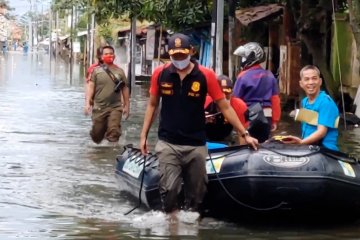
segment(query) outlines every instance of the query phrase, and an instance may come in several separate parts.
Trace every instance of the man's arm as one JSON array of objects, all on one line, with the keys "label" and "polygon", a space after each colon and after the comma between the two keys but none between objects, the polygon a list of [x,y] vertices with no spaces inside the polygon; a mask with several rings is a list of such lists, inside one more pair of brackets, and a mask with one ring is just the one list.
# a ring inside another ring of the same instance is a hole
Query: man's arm
[{"label": "man's arm", "polygon": [[315,144],[322,140],[326,135],[327,133],[328,128],[322,125],[318,125],[317,128],[318,129],[306,138],[302,139],[298,137],[289,135],[290,136],[286,136],[286,140],[283,140],[284,143],[293,144],[302,144],[306,145]]},{"label": "man's arm", "polygon": [[85,95],[85,104],[84,111],[85,115],[86,115],[90,114],[91,110],[92,107],[94,103],[93,101],[95,90],[95,85],[93,81],[90,81],[86,83],[85,88],[86,86]]},{"label": "man's arm", "polygon": [[240,121],[236,114],[234,110],[230,105],[224,98],[221,99],[216,101],[217,104],[224,116],[233,126],[237,131],[239,136],[239,142],[241,142],[241,137],[245,138],[246,143],[250,145],[256,150],[258,146],[258,142],[257,139],[251,137],[246,130]]},{"label": "man's arm", "polygon": [[281,103],[279,95],[274,95],[271,97],[272,111],[272,126],[271,131],[275,131],[277,128],[279,120],[280,122],[281,112]]},{"label": "man's arm", "polygon": [[158,107],[160,98],[159,96],[151,95],[150,96],[147,106],[144,118],[143,126],[140,137],[140,147],[142,154],[146,155],[148,151],[146,141],[148,134],[149,131],[154,119],[154,116]]},{"label": "man's arm", "polygon": [[128,118],[130,114],[130,99],[129,88],[126,86],[122,88],[122,94],[124,102],[123,110],[123,114],[125,119],[129,119]]},{"label": "man's arm", "polygon": [[316,131],[306,138],[305,138],[299,143],[304,144],[311,144],[316,143],[320,141],[326,136],[327,132],[327,127],[320,125],[318,125]]}]

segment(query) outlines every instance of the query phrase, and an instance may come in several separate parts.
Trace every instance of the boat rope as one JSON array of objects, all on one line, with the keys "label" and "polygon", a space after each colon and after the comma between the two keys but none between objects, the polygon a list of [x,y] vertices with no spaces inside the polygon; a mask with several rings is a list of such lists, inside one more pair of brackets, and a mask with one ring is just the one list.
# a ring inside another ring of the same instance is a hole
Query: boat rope
[{"label": "boat rope", "polygon": [[337,24],[335,14],[335,7],[334,0],[332,0],[333,20],[334,24],[334,28],[336,45],[338,69],[339,73],[340,89],[342,101],[343,114],[344,122],[344,126],[345,130],[347,129],[346,116],[345,108],[344,95],[342,78],[340,60],[340,53],[339,48]]},{"label": "boat rope", "polygon": [[[125,215],[127,215],[134,211],[136,209],[140,207],[142,203],[141,196],[141,194],[143,186],[145,171],[146,163],[146,159],[147,161],[146,155],[144,155],[142,174],[141,179],[139,193],[138,197],[139,199],[138,205],[137,205],[129,211],[124,214]],[[145,143],[146,145],[146,141],[145,139]],[[145,148],[146,150],[146,147]]]},{"label": "boat rope", "polygon": [[[268,147],[264,144],[260,144],[260,148],[265,149],[272,152],[282,156],[289,157],[306,157],[314,155],[320,153],[325,155],[335,160],[337,160],[354,164],[359,163],[360,163],[360,161],[357,157],[350,154],[345,153],[333,150],[323,147],[316,145],[309,145],[308,147],[311,152],[303,154],[290,154],[281,152],[274,149],[275,148]],[[218,157],[225,157],[233,154],[245,149],[249,149],[249,146],[245,145],[240,145],[238,146],[232,146],[223,148],[215,149],[209,149],[209,154],[212,153],[224,152],[224,151],[228,152]]]},{"label": "boat rope", "polygon": [[316,145],[309,145],[308,147],[311,152],[306,154],[298,155],[300,154],[294,155],[296,154],[286,154],[278,151],[272,148],[267,147],[263,145],[260,145],[260,147],[267,150],[286,157],[306,157],[319,153],[323,154],[335,160],[337,160],[341,161],[356,164],[354,163],[359,163],[359,160],[354,156],[341,152],[333,150],[323,147]]},{"label": "boat rope", "polygon": [[211,154],[209,151],[209,158],[215,173],[217,179],[219,183],[225,192],[233,201],[242,206],[246,208],[247,208],[258,211],[269,211],[277,209],[287,204],[288,203],[283,201],[276,205],[271,207],[263,208],[255,207],[245,203],[241,201],[232,195],[229,191],[225,186],[219,176],[217,170],[216,172],[215,166],[212,159]]},{"label": "boat rope", "polygon": [[[287,157],[306,157],[317,154],[317,153],[321,153],[321,150],[319,146],[313,145],[309,145],[309,150],[311,150],[311,152],[303,154],[290,154],[281,152],[274,149],[275,148],[268,147],[264,144],[260,144],[260,148],[258,149],[265,149],[269,151],[273,152],[279,155]],[[216,149],[213,149],[209,150],[209,156],[211,152],[212,153],[223,152],[225,151],[228,152],[220,156],[223,157],[225,157],[233,154],[243,150],[245,149],[249,149],[249,146],[245,145],[241,145],[239,146],[234,146]]]}]

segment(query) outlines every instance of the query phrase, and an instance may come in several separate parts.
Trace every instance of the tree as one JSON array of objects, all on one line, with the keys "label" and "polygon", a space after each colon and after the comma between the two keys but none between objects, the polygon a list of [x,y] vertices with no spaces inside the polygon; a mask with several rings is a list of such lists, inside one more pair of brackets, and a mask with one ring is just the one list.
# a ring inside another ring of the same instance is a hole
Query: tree
[{"label": "tree", "polygon": [[357,0],[348,0],[349,12],[350,18],[350,22],[354,35],[357,47],[357,58],[360,62],[360,2]]},{"label": "tree", "polygon": [[175,31],[179,31],[187,29],[192,28],[198,24],[209,21],[211,18],[211,10],[213,1],[209,0],[144,0],[143,3],[143,7],[140,12],[139,17],[158,23],[166,27]]}]

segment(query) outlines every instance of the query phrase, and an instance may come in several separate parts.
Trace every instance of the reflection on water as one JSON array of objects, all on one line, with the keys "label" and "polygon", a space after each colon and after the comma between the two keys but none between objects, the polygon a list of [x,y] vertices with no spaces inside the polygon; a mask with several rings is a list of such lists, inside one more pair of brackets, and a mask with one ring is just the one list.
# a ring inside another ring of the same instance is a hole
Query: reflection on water
[{"label": "reflection on water", "polygon": [[[345,225],[311,227],[272,222],[257,224],[247,224],[246,216],[238,216],[245,221],[236,224],[207,218],[199,222],[195,221],[190,214],[184,213],[176,224],[168,222],[162,213],[139,209],[128,216],[123,215],[136,204],[125,195],[119,193],[114,177],[115,157],[126,143],[138,144],[148,92],[147,86],[133,86],[131,102],[131,116],[127,121],[123,121],[123,134],[118,146],[104,142],[98,146],[91,142],[88,133],[90,126],[90,118],[82,115],[84,100],[82,71],[78,65],[74,67],[73,80],[69,78],[68,67],[60,61],[49,63],[48,55],[34,54],[27,56],[11,53],[6,58],[0,57],[0,239],[49,239],[55,237],[61,239],[168,239],[170,235],[175,235],[182,239],[268,239],[272,237],[279,239],[354,239],[360,235],[358,222]],[[360,154],[359,144],[360,128],[341,132],[341,150]],[[299,128],[290,119],[280,125],[279,133],[297,133]],[[149,143],[153,146],[156,139],[156,128],[152,127],[149,137]]]}]

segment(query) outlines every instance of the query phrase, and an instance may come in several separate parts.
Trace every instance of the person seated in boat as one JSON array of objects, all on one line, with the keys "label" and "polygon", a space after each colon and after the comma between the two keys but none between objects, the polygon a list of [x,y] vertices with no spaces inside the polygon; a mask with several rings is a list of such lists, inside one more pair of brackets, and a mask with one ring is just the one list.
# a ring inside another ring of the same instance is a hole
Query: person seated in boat
[{"label": "person seated in boat", "polygon": [[147,105],[142,130],[140,136],[140,147],[142,154],[146,155],[148,151],[147,140],[148,133],[155,118],[154,116],[161,100],[160,118],[158,130],[158,140],[155,147],[155,152],[159,160],[159,189],[163,210],[171,215],[179,210],[178,198],[183,185],[184,191],[184,210],[199,211],[206,189],[207,182],[206,159],[208,152],[206,147],[205,116],[204,106],[207,93],[215,100],[223,114],[250,146],[257,150],[258,140],[250,136],[237,117],[235,112],[226,99],[217,81],[214,71],[204,67],[195,61],[190,61],[193,48],[187,35],[176,33],[168,39],[168,51],[171,62],[156,68],[151,78],[150,95]]},{"label": "person seated in boat", "polygon": [[[205,109],[206,135],[208,141],[222,141],[232,133],[233,127],[226,119],[220,110],[216,103],[211,97],[212,96],[207,95],[206,98],[204,108]],[[217,79],[224,94],[226,99],[234,109],[238,117],[242,124],[246,127],[247,123],[245,119],[245,113],[247,109],[245,102],[238,98],[232,96],[233,84],[231,80],[228,76],[224,75],[218,75]]]},{"label": "person seated in boat", "polygon": [[241,57],[241,70],[234,85],[233,95],[236,97],[241,98],[247,105],[250,108],[255,105],[259,104],[263,109],[264,114],[267,120],[267,123],[262,121],[254,121],[252,126],[251,126],[253,133],[249,130],[250,134],[255,137],[261,142],[266,141],[270,136],[271,132],[276,131],[281,114],[281,109],[279,93],[278,81],[271,72],[263,68],[260,64],[265,60],[266,56],[264,51],[258,42],[250,42],[240,46],[234,51],[234,55]]},{"label": "person seated in boat", "polygon": [[307,65],[300,70],[300,87],[306,92],[306,97],[301,102],[301,107],[295,117],[296,120],[301,121],[302,138],[294,136],[285,136],[282,141],[285,143],[298,144],[317,144],[333,150],[338,150],[338,146],[337,142],[338,136],[338,131],[337,127],[339,119],[339,110],[333,99],[323,91],[321,91],[322,80],[319,69],[315,66],[311,65]]}]

